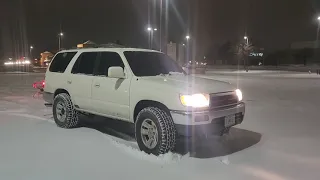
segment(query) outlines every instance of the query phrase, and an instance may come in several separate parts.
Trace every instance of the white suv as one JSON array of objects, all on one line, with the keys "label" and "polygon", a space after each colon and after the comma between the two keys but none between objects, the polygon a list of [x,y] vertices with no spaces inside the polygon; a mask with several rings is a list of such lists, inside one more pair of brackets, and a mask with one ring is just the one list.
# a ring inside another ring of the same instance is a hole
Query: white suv
[{"label": "white suv", "polygon": [[235,88],[228,83],[220,81],[206,79],[187,75],[177,63],[161,52],[143,49],[121,48],[90,48],[60,51],[54,58],[46,72],[44,100],[46,101],[46,105],[53,106],[53,114],[56,124],[63,128],[75,128],[79,122],[78,113],[92,114],[134,123],[137,142],[141,150],[157,155],[168,152],[174,148],[177,135],[190,136],[201,134],[213,134],[220,135],[227,132],[233,126],[239,124],[243,121],[245,110],[245,105],[242,101],[242,94],[240,90]]}]

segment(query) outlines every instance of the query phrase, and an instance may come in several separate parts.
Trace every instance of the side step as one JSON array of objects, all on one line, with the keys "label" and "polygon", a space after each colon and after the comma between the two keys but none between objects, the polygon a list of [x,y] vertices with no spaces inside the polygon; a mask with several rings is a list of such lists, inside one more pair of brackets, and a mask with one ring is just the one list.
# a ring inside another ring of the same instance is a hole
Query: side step
[{"label": "side step", "polygon": [[50,103],[48,103],[43,104],[47,107],[52,107],[54,105]]}]

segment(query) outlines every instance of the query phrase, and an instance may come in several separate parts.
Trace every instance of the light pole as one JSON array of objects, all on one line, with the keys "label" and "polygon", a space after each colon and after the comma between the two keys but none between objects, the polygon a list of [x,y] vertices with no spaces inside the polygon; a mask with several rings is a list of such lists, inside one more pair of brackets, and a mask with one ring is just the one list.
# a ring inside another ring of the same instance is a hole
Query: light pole
[{"label": "light pole", "polygon": [[149,49],[152,49],[153,47],[153,33],[157,31],[159,29],[155,28],[149,27],[147,29],[149,37]]},{"label": "light pole", "polygon": [[320,16],[317,18],[318,22],[318,27],[317,32],[316,41],[320,40],[319,39],[319,35],[320,25]]},{"label": "light pole", "polygon": [[32,51],[34,47],[32,46],[30,46],[30,56],[32,52]]},{"label": "light pole", "polygon": [[160,36],[159,40],[160,52],[162,52],[162,21],[163,7],[163,0],[160,0],[160,33],[159,31]]},{"label": "light pole", "polygon": [[152,31],[153,31],[152,27],[148,27],[147,29],[148,33],[148,39],[149,49],[151,49],[151,43],[152,39],[151,41]]},{"label": "light pole", "polygon": [[61,43],[62,45],[62,38],[64,35],[62,32],[58,34],[59,44],[59,51],[60,51],[62,47]]},{"label": "light pole", "polygon": [[187,42],[186,43],[187,48],[186,46],[187,52],[187,62],[191,61],[189,59],[189,49],[190,45],[189,44],[190,36],[188,35],[185,37]]},{"label": "light pole", "polygon": [[153,49],[153,43],[154,37],[154,33],[158,31],[157,27],[156,29],[155,27],[152,32],[151,30],[151,49]]},{"label": "light pole", "polygon": [[245,41],[246,39],[246,44],[248,45],[249,44],[249,40],[247,36],[244,36]]}]

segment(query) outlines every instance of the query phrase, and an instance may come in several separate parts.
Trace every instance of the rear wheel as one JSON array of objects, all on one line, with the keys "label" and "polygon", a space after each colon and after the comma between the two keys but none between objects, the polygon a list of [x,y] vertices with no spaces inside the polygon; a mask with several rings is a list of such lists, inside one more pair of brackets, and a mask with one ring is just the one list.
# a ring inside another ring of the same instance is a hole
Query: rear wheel
[{"label": "rear wheel", "polygon": [[79,122],[78,113],[74,108],[73,104],[70,97],[67,93],[62,93],[60,94],[59,94],[55,97],[53,107],[53,115],[55,122],[56,123],[58,127],[65,128],[74,128],[78,126]]},{"label": "rear wheel", "polygon": [[137,117],[135,127],[136,138],[140,149],[145,152],[149,154],[153,154],[157,155],[166,153],[174,149],[176,138],[176,131],[175,126],[171,117],[164,111],[158,108],[154,107],[147,107],[140,111]]}]

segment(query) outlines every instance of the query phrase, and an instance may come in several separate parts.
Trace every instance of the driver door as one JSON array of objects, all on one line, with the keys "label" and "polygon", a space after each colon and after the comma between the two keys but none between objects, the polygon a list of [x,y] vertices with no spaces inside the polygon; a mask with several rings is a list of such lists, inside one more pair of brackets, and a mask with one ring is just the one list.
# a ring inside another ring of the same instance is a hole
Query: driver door
[{"label": "driver door", "polygon": [[93,81],[92,86],[92,102],[93,106],[98,113],[111,117],[118,118],[124,120],[129,121],[129,97],[130,79],[128,78],[123,79],[113,78],[108,77],[108,71],[109,67],[115,66],[119,66],[125,68],[124,64],[121,57],[118,53],[114,52],[100,52],[96,75]]}]

